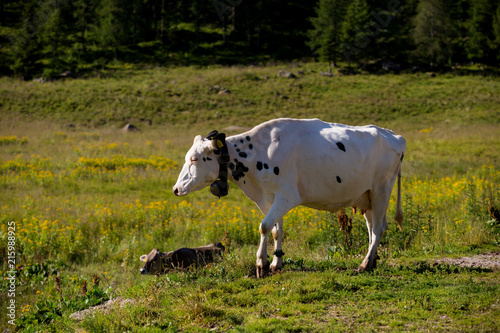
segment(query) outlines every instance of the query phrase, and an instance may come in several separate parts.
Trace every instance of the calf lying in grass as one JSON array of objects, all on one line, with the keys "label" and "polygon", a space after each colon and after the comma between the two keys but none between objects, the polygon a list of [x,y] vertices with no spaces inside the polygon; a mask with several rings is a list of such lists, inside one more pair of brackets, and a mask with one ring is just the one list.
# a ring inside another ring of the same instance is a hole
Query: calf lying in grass
[{"label": "calf lying in grass", "polygon": [[144,254],[139,259],[144,262],[144,266],[140,270],[140,274],[152,274],[157,275],[165,273],[169,270],[178,269],[185,269],[193,265],[199,266],[200,265],[204,266],[210,263],[212,263],[217,256],[221,256],[225,249],[225,247],[220,243],[214,243],[212,244],[195,248],[180,248],[174,251],[164,253],[159,251],[158,249],[153,249],[148,255]]}]

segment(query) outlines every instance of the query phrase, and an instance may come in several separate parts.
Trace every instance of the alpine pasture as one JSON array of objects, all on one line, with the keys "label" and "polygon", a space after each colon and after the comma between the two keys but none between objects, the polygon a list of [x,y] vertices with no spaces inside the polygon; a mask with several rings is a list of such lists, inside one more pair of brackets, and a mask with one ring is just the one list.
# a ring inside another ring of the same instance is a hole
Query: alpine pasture
[{"label": "alpine pasture", "polygon": [[[149,68],[134,69],[127,65],[78,78],[42,83],[0,78],[0,239],[3,277],[0,304],[3,310],[9,305],[8,228],[15,221],[15,326],[1,310],[0,326],[11,330],[52,332],[56,331],[97,332],[232,331],[236,332],[413,331],[500,331],[500,275],[497,267],[461,267],[437,262],[441,259],[500,252],[500,224],[493,215],[500,207],[500,81],[497,77],[413,74],[321,76],[322,66],[313,63],[264,66]],[[255,279],[255,253],[259,239],[258,227],[263,216],[233,183],[226,198],[217,199],[207,189],[179,199],[171,191],[195,134],[205,135],[215,129],[230,135],[277,117],[312,118],[353,125],[373,124],[391,129],[404,136],[408,144],[402,171],[403,231],[399,231],[393,219],[396,204],[395,190],[388,210],[388,228],[383,237],[377,270],[360,273],[355,271],[367,250],[368,237],[363,216],[346,209],[342,227],[336,216],[298,206],[284,218],[284,267],[280,272],[262,279]],[[139,257],[157,247],[161,251],[204,245],[221,241],[227,249],[223,259],[211,265],[155,277],[141,275]],[[77,320],[69,315],[119,297],[129,301]],[[129,122],[141,131],[124,132],[120,129]],[[279,70],[293,72],[297,78],[278,77]]]}]

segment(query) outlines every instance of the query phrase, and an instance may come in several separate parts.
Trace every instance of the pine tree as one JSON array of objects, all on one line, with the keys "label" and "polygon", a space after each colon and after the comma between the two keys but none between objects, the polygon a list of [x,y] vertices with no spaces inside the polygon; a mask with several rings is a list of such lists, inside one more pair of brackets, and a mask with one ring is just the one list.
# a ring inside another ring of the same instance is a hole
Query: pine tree
[{"label": "pine tree", "polygon": [[384,61],[391,60],[400,63],[405,62],[408,54],[408,50],[413,49],[413,42],[411,36],[412,31],[411,18],[415,16],[418,0],[408,0],[403,3],[396,1],[378,0],[380,1],[370,1],[369,4],[372,9],[370,13],[371,17],[369,28],[371,35],[371,42],[369,46],[366,50],[371,58]]},{"label": "pine tree", "polygon": [[130,21],[130,13],[132,12],[129,7],[130,2],[125,0],[102,0],[100,6],[97,11],[99,22],[96,33],[100,41],[103,46],[112,50],[113,51],[115,62],[118,58],[120,49],[127,45],[132,35]]},{"label": "pine tree", "polygon": [[446,0],[421,0],[417,8],[417,14],[415,18],[415,29],[413,33],[413,38],[416,45],[416,51],[417,57],[429,63],[431,67],[443,65],[449,61],[451,54],[451,46],[454,33],[454,29],[450,19],[450,9]]},{"label": "pine tree", "polygon": [[484,62],[491,53],[490,44],[490,40],[493,39],[493,29],[492,27],[493,15],[495,8],[493,8],[489,0],[470,0],[469,18],[466,22],[465,25],[467,29],[467,37],[465,45],[468,60]]},{"label": "pine tree", "polygon": [[342,20],[345,12],[345,1],[341,0],[320,0],[316,11],[317,17],[311,18],[310,20],[314,28],[313,30],[308,31],[309,40],[308,45],[311,49],[319,55],[319,60],[323,62],[327,62],[329,65],[330,72],[340,58],[342,53],[340,44]]},{"label": "pine tree", "polygon": [[45,59],[44,77],[53,77],[59,75],[65,68],[65,60],[64,62],[65,53],[68,49],[66,42],[67,37],[69,36],[68,31],[63,15],[65,10],[64,6],[68,3],[61,1],[45,0],[41,8],[41,12],[44,13],[43,22],[40,22],[40,32],[39,37],[40,41],[43,46],[43,56]]},{"label": "pine tree", "polygon": [[14,75],[26,80],[30,79],[36,73],[36,61],[40,58],[39,43],[39,26],[35,23],[38,21],[37,16],[40,11],[37,0],[31,0],[23,3],[22,9],[23,13],[21,17],[20,28],[17,33],[9,36],[9,39],[12,45],[12,57],[13,61],[9,68],[14,72]]},{"label": "pine tree", "polygon": [[466,21],[468,18],[468,13],[469,7],[468,0],[457,0],[450,3],[450,21],[453,26],[454,30],[453,38],[451,44],[450,57],[453,63],[465,63],[467,60],[467,55],[465,47],[465,44],[467,40],[467,32]]},{"label": "pine tree", "polygon": [[366,0],[353,0],[347,8],[345,18],[342,23],[341,32],[341,40],[343,53],[349,64],[354,60],[360,59],[363,52],[366,55],[366,49],[372,41],[367,32],[370,22],[370,10]]},{"label": "pine tree", "polygon": [[96,0],[76,0],[72,1],[73,5],[73,17],[75,20],[74,25],[75,27],[81,54],[84,55],[87,53],[87,35],[95,21]]}]

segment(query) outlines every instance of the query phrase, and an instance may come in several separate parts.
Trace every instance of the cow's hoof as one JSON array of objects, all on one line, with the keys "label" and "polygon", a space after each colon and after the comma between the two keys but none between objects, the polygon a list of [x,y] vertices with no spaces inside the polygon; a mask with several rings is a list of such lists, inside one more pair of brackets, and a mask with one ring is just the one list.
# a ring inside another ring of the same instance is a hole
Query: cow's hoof
[{"label": "cow's hoof", "polygon": [[281,271],[281,267],[275,267],[271,266],[270,269],[270,273],[271,275],[279,273]]},{"label": "cow's hoof", "polygon": [[355,271],[359,272],[363,272],[366,271],[370,269],[369,261],[366,258],[359,266],[357,270]]},{"label": "cow's hoof", "polygon": [[358,272],[362,272],[366,271],[366,266],[362,264],[355,270]]},{"label": "cow's hoof", "polygon": [[268,275],[270,267],[270,263],[268,262],[262,267],[256,267],[256,274],[257,278],[263,278],[267,275]]},{"label": "cow's hoof", "polygon": [[359,272],[366,272],[371,271],[375,268],[371,265],[368,265],[364,263],[362,263],[358,268],[356,271]]}]

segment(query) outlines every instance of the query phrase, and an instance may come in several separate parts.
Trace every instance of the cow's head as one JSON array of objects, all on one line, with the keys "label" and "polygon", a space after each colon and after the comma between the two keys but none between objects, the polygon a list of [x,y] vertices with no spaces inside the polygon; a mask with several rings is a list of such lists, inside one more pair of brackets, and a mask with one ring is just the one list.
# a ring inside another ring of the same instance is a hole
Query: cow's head
[{"label": "cow's head", "polygon": [[144,262],[144,264],[140,271],[141,274],[152,274],[157,275],[163,273],[165,265],[169,258],[171,259],[171,253],[162,253],[157,249],[153,249],[148,255],[144,254],[139,259]]},{"label": "cow's head", "polygon": [[199,135],[194,138],[193,145],[187,153],[185,157],[185,162],[177,181],[172,190],[176,196],[184,196],[191,192],[200,190],[211,184],[215,184],[221,176],[220,171],[225,168],[226,176],[225,183],[227,187],[227,164],[228,160],[224,162],[226,163],[223,168],[219,163],[222,156],[221,151],[225,150],[225,154],[224,159],[228,158],[227,152],[227,148],[225,144],[225,134],[213,131],[205,138]]}]

